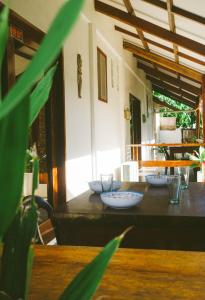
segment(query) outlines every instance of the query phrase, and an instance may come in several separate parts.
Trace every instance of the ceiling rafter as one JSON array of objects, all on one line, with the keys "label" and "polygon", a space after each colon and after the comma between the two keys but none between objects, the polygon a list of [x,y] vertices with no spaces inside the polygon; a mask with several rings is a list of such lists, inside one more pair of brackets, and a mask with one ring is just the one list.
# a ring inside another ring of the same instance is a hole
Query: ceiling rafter
[{"label": "ceiling rafter", "polygon": [[[162,65],[159,64],[159,63],[155,63],[159,65],[160,69],[161,69],[165,70],[174,75],[178,75],[178,72],[176,70],[172,70],[166,66]],[[189,78],[191,77],[186,75],[188,74],[183,74],[183,76],[182,74],[183,78],[187,78],[187,79],[191,80],[192,83],[190,84],[195,83],[197,83],[198,86],[200,83],[199,81],[193,78]],[[138,56],[134,54],[133,54],[138,60],[140,59],[142,61],[146,62],[150,64],[150,60],[147,59],[143,57]],[[201,74],[203,73],[198,72]],[[170,61],[169,58],[168,61]],[[180,79],[179,76],[178,79]],[[181,64],[180,65],[181,67]]]},{"label": "ceiling rafter", "polygon": [[[172,7],[172,12],[176,14],[184,17],[191,20],[202,24],[205,25],[205,18],[203,17],[188,11],[180,8],[174,5]],[[150,4],[152,4],[165,10],[167,9],[166,3],[160,0],[141,0]]]},{"label": "ceiling rafter", "polygon": [[180,88],[190,92],[191,93],[199,96],[200,94],[201,96],[201,89],[186,82],[178,79],[167,74],[159,71],[157,71],[150,67],[140,62],[138,62],[137,66],[145,72],[146,72],[146,74],[151,76],[155,78],[160,78],[158,77],[163,76],[164,80],[165,81],[176,86],[180,87]]},{"label": "ceiling rafter", "polygon": [[[174,15],[172,12],[173,0],[167,0],[167,5],[168,19],[170,30],[171,31],[175,33],[176,33],[176,29]],[[175,59],[175,62],[179,63],[178,50],[178,46],[174,43],[173,42],[173,47]]]},{"label": "ceiling rafter", "polygon": [[156,85],[164,89],[170,90],[170,91],[175,93],[181,95],[181,96],[191,100],[194,102],[200,101],[199,100],[199,96],[194,96],[196,95],[190,94],[190,93],[183,90],[181,90],[181,88],[174,86],[165,82],[162,83],[161,81],[148,75],[145,77],[152,82],[152,84]]},{"label": "ceiling rafter", "polygon": [[[178,55],[188,60],[201,65],[205,66],[205,61],[200,60],[194,57],[193,57],[181,52],[178,52]],[[174,53],[174,50],[171,48],[161,44],[149,39],[145,38],[145,39],[149,44],[153,44],[154,45],[171,53]],[[115,30],[125,34],[136,38],[139,39],[139,37],[138,35],[134,33],[124,29],[118,26],[115,26]]]},{"label": "ceiling rafter", "polygon": [[[200,60],[194,57],[188,55],[179,51],[178,52],[178,56],[182,57],[188,60],[203,66],[205,66],[205,61]],[[174,53],[174,50],[171,48],[154,41],[147,38],[145,38],[145,41],[147,41],[147,43],[151,44],[159,48],[163,49],[168,52],[173,53]],[[139,35],[136,34],[120,27],[115,25],[115,30],[124,34],[131,36],[135,38],[140,39]]]},{"label": "ceiling rafter", "polygon": [[179,110],[175,107],[163,101],[159,100],[159,97],[158,99],[155,95],[153,98],[153,101],[157,104],[162,105],[160,106],[166,107],[174,111],[175,111]]},{"label": "ceiling rafter", "polygon": [[195,80],[200,83],[202,82],[202,75],[201,73],[183,65],[177,63],[161,56],[152,52],[149,52],[133,44],[126,41],[123,41],[123,48],[138,56],[142,57],[148,60],[149,61],[156,63],[161,66],[166,68],[167,69],[174,71],[180,74]]},{"label": "ceiling rafter", "polygon": [[147,21],[143,19],[129,14],[119,9],[98,0],[95,0],[95,9],[99,12],[123,22],[131,26],[136,28],[137,27],[145,32],[156,36],[170,42],[199,54],[203,56],[205,55],[205,45],[186,37],[176,33],[174,33],[157,25]]},{"label": "ceiling rafter", "polygon": [[[146,41],[142,30],[137,27],[136,28],[137,32],[140,39],[145,49],[149,51],[149,47],[147,41]],[[130,0],[123,0],[125,6],[129,14],[135,16],[135,12]]]},{"label": "ceiling rafter", "polygon": [[193,108],[196,108],[198,105],[197,101],[196,103],[189,101],[189,100],[175,94],[167,90],[166,91],[159,87],[154,85],[152,85],[153,89],[155,92],[159,92],[159,93],[172,99],[180,102]]}]

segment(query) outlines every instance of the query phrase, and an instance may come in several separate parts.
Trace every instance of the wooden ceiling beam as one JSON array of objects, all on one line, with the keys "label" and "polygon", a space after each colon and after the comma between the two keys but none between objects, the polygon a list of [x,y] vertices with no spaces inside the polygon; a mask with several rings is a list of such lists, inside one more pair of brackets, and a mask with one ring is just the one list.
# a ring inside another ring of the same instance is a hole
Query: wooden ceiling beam
[{"label": "wooden ceiling beam", "polygon": [[[182,57],[188,60],[203,66],[205,66],[205,61],[200,60],[194,57],[188,55],[179,51],[178,52],[178,56]],[[171,48],[154,41],[147,38],[145,38],[145,41],[149,44],[151,44],[168,52],[173,53],[174,53],[174,50]],[[120,32],[138,39],[140,39],[139,35],[124,29],[120,27],[115,25],[115,30]]]},{"label": "wooden ceiling beam", "polygon": [[[172,12],[173,0],[167,0],[167,6],[168,18],[170,30],[175,33],[176,33],[176,29],[174,15]],[[174,42],[173,44],[173,49],[175,58],[175,62],[179,63],[178,51],[178,47]]]},{"label": "wooden ceiling beam", "polygon": [[140,62],[138,62],[137,66],[144,71],[149,75],[156,78],[163,78],[163,81],[165,81],[181,88],[193,94],[197,95],[201,95],[201,89],[186,82],[173,77],[167,74],[160,71],[157,71],[150,67]]},{"label": "wooden ceiling beam", "polygon": [[[202,24],[205,25],[205,18],[203,17],[188,11],[180,8],[174,5],[172,7],[172,12],[176,14],[191,20]],[[143,1],[156,6],[165,10],[167,9],[166,3],[160,0],[141,0]]]},{"label": "wooden ceiling beam", "polygon": [[199,101],[199,95],[198,97],[183,90],[181,90],[181,88],[174,86],[164,82],[162,82],[158,79],[152,77],[148,75],[145,77],[152,82],[152,84],[156,85],[164,89],[166,89],[177,94],[181,95],[181,96],[191,100],[191,101],[195,102]]},{"label": "wooden ceiling beam", "polygon": [[163,39],[194,52],[204,56],[205,54],[205,45],[195,41],[176,33],[174,33],[157,25],[154,24],[143,19],[129,14],[121,10],[98,0],[95,0],[95,7],[96,11],[97,11],[113,18],[126,24],[132,26],[136,28],[136,27],[148,33],[156,36]]},{"label": "wooden ceiling beam", "polygon": [[[171,70],[171,69],[157,63],[154,63],[159,66],[161,70],[162,69],[168,71],[168,72],[174,74],[172,75],[177,75],[177,76],[180,80],[179,75],[179,73],[174,70]],[[191,80],[192,83],[195,83],[200,84],[200,82],[197,82],[199,81],[193,78],[189,78],[191,77],[187,76],[187,74],[183,74],[183,76],[181,77]],[[146,59],[146,58],[135,55],[134,55],[137,59],[148,63],[150,64],[150,60]]]},{"label": "wooden ceiling beam", "polygon": [[167,90],[166,91],[161,88],[157,87],[159,86],[152,85],[152,87],[154,91],[159,93],[172,99],[182,103],[189,106],[189,107],[196,108],[198,103],[194,103],[185,99],[184,98],[174,94],[174,93],[171,92]]},{"label": "wooden ceiling beam", "polygon": [[141,48],[126,41],[123,41],[123,48],[138,56],[142,57],[148,60],[149,61],[156,63],[161,66],[166,68],[167,69],[174,71],[191,79],[193,79],[201,83],[202,81],[202,74],[192,69],[185,66],[172,61],[157,54],[149,52]]},{"label": "wooden ceiling beam", "polygon": [[[147,41],[146,43],[145,38],[142,30],[137,27],[136,28],[137,32],[140,40],[141,40],[142,44],[143,45],[145,49],[149,51],[149,47]],[[135,12],[132,5],[130,0],[123,0],[125,6],[127,10],[130,15],[134,15],[135,17]]]},{"label": "wooden ceiling beam", "polygon": [[178,111],[179,110],[175,107],[167,103],[160,100],[158,100],[160,99],[154,96],[153,98],[153,102],[155,102],[155,103],[168,108],[174,111]]}]

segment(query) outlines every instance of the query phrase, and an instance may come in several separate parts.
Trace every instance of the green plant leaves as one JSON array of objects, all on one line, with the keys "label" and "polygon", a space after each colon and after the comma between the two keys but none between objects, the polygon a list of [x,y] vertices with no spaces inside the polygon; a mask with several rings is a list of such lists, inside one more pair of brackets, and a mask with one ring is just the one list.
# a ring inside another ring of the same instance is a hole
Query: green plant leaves
[{"label": "green plant leaves", "polygon": [[24,163],[27,145],[28,130],[29,118],[29,103],[28,98],[24,98],[23,101],[4,118],[0,122],[0,240],[4,233],[13,219],[21,197],[24,169]]},{"label": "green plant leaves", "polygon": [[124,236],[131,228],[128,228],[123,234],[109,242],[100,253],[96,258],[81,271],[68,286],[60,298],[60,300],[87,300],[91,299],[95,292],[105,271],[110,260],[118,248]]},{"label": "green plant leaves", "polygon": [[28,279],[31,273],[32,262],[33,258],[33,251],[30,245],[31,241],[34,236],[36,232],[37,217],[36,204],[32,201],[30,207],[24,210],[20,209],[18,211],[13,222],[12,223],[7,232],[4,239],[4,245],[2,258],[0,284],[0,290],[3,291],[13,299],[27,299],[28,283]]},{"label": "green plant leaves", "polygon": [[33,85],[37,80],[46,70],[51,64],[60,52],[63,43],[67,35],[70,31],[78,15],[83,4],[84,0],[71,0],[65,2],[51,26],[40,47],[38,51],[30,64],[27,69],[7,95],[4,102],[0,103],[0,120],[12,110],[16,106],[17,106],[28,93]]},{"label": "green plant leaves", "polygon": [[[8,34],[8,25],[7,27],[8,21],[8,17],[9,11],[7,6],[5,6],[2,11],[0,15],[0,49],[0,83],[1,81],[1,76],[2,70],[1,68],[3,60],[4,54],[5,51]],[[1,99],[1,83],[0,85],[0,101]]]},{"label": "green plant leaves", "polygon": [[34,90],[30,96],[30,102],[31,106],[30,111],[30,116],[29,125],[31,126],[32,124],[35,120],[38,115],[38,114],[41,109],[45,104],[49,96],[50,91],[52,86],[52,83],[54,75],[56,68],[56,66],[55,66],[51,68],[46,74],[39,82]]}]

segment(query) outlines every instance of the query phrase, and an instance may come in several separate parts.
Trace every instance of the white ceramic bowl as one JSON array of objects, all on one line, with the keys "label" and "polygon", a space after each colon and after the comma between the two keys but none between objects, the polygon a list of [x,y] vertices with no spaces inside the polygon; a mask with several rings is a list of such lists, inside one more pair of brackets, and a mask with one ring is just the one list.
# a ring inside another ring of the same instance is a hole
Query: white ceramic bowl
[{"label": "white ceramic bowl", "polygon": [[[102,190],[102,186],[101,181],[93,181],[88,183],[89,187],[92,191],[97,193],[101,193],[103,192]],[[120,181],[113,181],[113,184],[112,191],[116,191],[119,190],[122,184],[122,182]]]},{"label": "white ceramic bowl", "polygon": [[120,191],[118,192],[109,192],[101,193],[101,199],[103,203],[111,207],[119,209],[128,208],[136,205],[142,201],[143,195],[142,193],[125,191]]},{"label": "white ceramic bowl", "polygon": [[159,175],[153,174],[155,175],[148,175],[144,177],[146,177],[146,181],[151,185],[158,187],[163,186],[167,184],[167,175]]}]

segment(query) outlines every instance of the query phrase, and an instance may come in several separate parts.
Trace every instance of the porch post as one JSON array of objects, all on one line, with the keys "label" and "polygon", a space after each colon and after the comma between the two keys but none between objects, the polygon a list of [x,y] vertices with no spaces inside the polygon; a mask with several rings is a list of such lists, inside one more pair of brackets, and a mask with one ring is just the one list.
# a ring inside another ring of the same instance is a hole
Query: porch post
[{"label": "porch post", "polygon": [[200,137],[200,110],[198,106],[198,109],[196,111],[196,134],[198,140]]},{"label": "porch post", "polygon": [[205,75],[203,75],[202,78],[202,111],[203,127],[203,142],[205,142]]}]

